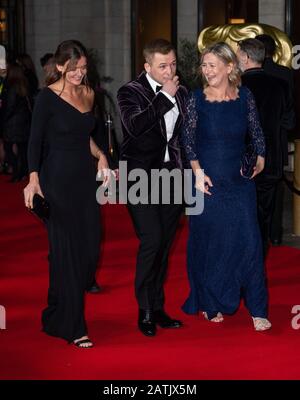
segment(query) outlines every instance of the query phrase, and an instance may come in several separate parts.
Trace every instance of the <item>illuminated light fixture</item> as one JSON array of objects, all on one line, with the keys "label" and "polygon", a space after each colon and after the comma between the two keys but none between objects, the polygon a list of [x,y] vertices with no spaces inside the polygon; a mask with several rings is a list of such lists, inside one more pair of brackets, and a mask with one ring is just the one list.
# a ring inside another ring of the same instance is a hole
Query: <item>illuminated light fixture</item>
[{"label": "illuminated light fixture", "polygon": [[4,22],[0,21],[0,32],[6,32],[6,22]]},{"label": "illuminated light fixture", "polygon": [[245,23],[245,19],[243,18],[229,18],[229,24],[243,24]]},{"label": "illuminated light fixture", "polygon": [[0,32],[6,32],[7,27],[6,20],[6,13],[4,9],[0,9]]}]

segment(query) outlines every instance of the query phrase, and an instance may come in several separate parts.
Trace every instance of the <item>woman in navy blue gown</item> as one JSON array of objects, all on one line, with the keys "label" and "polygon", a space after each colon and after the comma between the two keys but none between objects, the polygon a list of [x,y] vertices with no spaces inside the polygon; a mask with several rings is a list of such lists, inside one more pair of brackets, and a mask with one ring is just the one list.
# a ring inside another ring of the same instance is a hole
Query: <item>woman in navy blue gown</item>
[{"label": "woman in navy blue gown", "polygon": [[[254,99],[250,91],[246,88],[240,86],[240,79],[236,55],[226,43],[217,43],[204,50],[201,59],[201,72],[205,89],[198,89],[190,94],[183,138],[186,152],[195,176],[195,189],[204,192],[204,209],[202,214],[190,216],[188,248],[188,273],[190,285],[190,294],[183,306],[183,310],[190,315],[202,311],[206,319],[215,322],[223,322],[223,313],[231,314],[237,310],[242,295],[253,319],[254,329],[259,330],[269,329],[271,325],[267,318],[267,293],[264,270],[261,239],[257,220],[255,183],[252,178],[263,170],[265,146]],[[241,171],[241,163],[247,133],[249,135],[258,155],[251,179],[244,177]],[[200,169],[204,170],[204,174],[200,174]]]}]

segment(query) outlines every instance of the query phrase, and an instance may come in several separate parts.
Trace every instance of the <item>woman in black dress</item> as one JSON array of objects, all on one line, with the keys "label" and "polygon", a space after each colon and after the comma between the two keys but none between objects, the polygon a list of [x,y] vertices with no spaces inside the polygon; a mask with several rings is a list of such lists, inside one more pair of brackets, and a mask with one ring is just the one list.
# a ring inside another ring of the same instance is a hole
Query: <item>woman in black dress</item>
[{"label": "woman in black dress", "polygon": [[[32,200],[35,193],[43,195],[50,205],[50,216],[47,226],[49,242],[50,281],[48,295],[48,307],[43,311],[42,318],[43,331],[50,335],[63,338],[81,348],[91,348],[93,344],[87,335],[87,329],[84,317],[84,293],[93,280],[97,264],[100,238],[99,209],[96,200],[96,175],[92,155],[98,159],[98,170],[108,172],[108,164],[105,156],[92,139],[91,134],[95,128],[95,118],[92,112],[94,93],[87,83],[87,51],[80,42],[69,40],[61,43],[56,51],[53,71],[48,75],[48,85],[38,95],[33,113],[31,133],[29,142],[28,157],[30,181],[24,190],[25,203],[26,207],[33,208]],[[108,180],[107,173],[104,180]]]}]

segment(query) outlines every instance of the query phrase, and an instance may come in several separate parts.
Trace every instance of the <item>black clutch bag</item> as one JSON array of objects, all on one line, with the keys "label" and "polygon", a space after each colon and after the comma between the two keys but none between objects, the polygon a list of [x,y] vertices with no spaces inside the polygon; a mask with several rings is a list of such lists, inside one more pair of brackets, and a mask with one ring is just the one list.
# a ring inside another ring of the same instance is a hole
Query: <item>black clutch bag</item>
[{"label": "black clutch bag", "polygon": [[48,221],[50,214],[50,209],[49,204],[43,197],[36,193],[33,197],[33,208],[29,211],[32,213],[37,217],[44,223]]},{"label": "black clutch bag", "polygon": [[254,167],[256,166],[257,160],[257,154],[255,148],[252,144],[248,144],[244,153],[242,157],[241,164],[241,169],[243,176],[250,179],[254,171]]}]

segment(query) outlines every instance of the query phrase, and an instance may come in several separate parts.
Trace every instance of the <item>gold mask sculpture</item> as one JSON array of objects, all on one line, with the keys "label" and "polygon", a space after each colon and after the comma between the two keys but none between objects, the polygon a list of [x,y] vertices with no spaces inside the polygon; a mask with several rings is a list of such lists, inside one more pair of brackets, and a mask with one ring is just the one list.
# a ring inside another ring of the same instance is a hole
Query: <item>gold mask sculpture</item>
[{"label": "gold mask sculpture", "polygon": [[274,61],[280,64],[291,68],[291,64],[293,55],[292,50],[292,43],[285,33],[277,28],[266,24],[238,24],[231,25],[213,25],[201,31],[198,40],[198,48],[200,52],[206,47],[213,43],[223,41],[230,45],[235,51],[237,50],[238,42],[247,38],[255,38],[256,35],[263,34],[268,34],[275,40],[276,46],[276,52],[274,56]]}]

